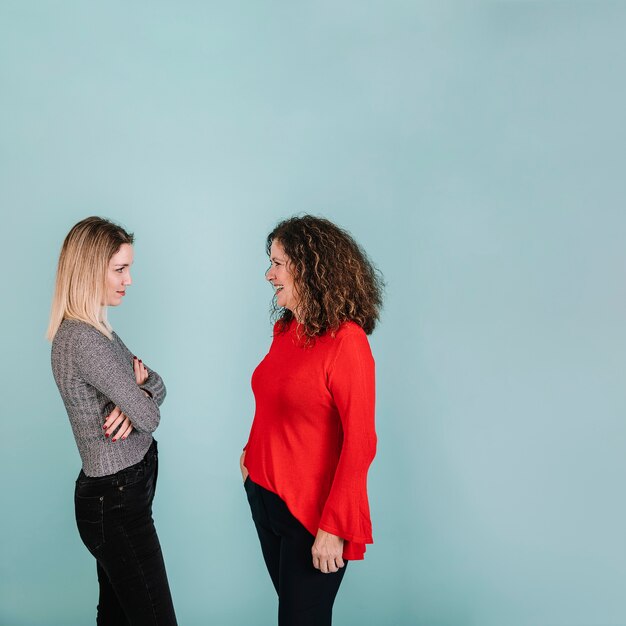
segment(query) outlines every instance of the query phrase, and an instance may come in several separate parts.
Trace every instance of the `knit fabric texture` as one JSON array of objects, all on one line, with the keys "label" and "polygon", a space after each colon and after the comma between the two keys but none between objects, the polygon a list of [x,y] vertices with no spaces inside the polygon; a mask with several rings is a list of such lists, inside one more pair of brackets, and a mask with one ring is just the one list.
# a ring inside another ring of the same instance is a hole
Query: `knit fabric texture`
[{"label": "knit fabric texture", "polygon": [[[161,377],[153,370],[147,367],[149,374],[147,381],[141,387],[136,382],[133,365],[133,355],[115,332],[112,341],[94,327],[81,321],[65,319],[61,324],[53,340],[51,358],[53,375],[66,408],[81,459],[84,473],[91,477],[99,477],[113,474],[140,461],[151,445],[153,433],[160,421],[159,407],[165,398],[166,390]],[[103,426],[105,420],[116,405],[130,418],[134,428],[127,439],[113,442],[111,438],[106,438]]]}]

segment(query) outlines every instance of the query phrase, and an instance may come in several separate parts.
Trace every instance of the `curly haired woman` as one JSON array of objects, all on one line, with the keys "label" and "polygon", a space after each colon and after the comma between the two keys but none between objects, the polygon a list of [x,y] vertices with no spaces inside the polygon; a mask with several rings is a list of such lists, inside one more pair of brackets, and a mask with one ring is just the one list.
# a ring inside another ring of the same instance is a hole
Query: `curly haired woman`
[{"label": "curly haired woman", "polygon": [[382,281],[362,249],[349,234],[327,220],[307,215],[281,221],[267,237],[267,250],[271,264],[265,276],[275,290],[275,309],[278,315],[270,349],[251,377],[257,407],[249,438],[241,458],[242,476],[266,565],[279,598],[279,626],[323,626],[331,624],[333,603],[349,561],[364,558],[365,545],[373,541],[367,493],[367,472],[377,450],[374,423],[375,385],[374,362],[366,335],[374,330],[382,301]]}]

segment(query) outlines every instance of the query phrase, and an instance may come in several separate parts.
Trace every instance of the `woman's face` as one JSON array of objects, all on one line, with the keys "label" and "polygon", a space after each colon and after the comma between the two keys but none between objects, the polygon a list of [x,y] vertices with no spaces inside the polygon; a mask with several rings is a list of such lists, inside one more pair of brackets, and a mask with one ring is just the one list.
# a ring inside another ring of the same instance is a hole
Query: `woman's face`
[{"label": "woman's face", "polygon": [[111,258],[107,269],[105,299],[104,306],[118,306],[122,301],[127,286],[132,284],[130,273],[130,267],[133,262],[133,249],[131,244],[123,244]]},{"label": "woman's face", "polygon": [[270,260],[271,264],[265,275],[267,280],[271,283],[275,291],[278,306],[286,308],[296,315],[296,311],[298,299],[292,274],[290,270],[290,262],[281,243],[275,240],[271,243],[270,256]]}]

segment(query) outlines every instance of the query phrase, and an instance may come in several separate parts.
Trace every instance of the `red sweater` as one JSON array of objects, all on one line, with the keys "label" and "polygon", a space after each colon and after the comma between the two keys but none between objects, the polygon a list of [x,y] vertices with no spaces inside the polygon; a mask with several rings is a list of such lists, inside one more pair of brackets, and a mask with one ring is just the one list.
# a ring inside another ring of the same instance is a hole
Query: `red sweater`
[{"label": "red sweater", "polygon": [[287,332],[279,333],[276,326],[270,351],[252,374],[252,386],[256,401],[256,411],[246,449],[245,464],[253,481],[278,495],[286,504],[291,512],[313,536],[320,529],[345,539],[343,557],[353,561],[364,557],[365,544],[373,542],[367,491],[367,472],[377,450],[374,423],[375,388],[374,362],[366,335],[353,321],[342,324],[334,337],[328,332],[306,348],[296,335],[297,324],[292,322]]}]

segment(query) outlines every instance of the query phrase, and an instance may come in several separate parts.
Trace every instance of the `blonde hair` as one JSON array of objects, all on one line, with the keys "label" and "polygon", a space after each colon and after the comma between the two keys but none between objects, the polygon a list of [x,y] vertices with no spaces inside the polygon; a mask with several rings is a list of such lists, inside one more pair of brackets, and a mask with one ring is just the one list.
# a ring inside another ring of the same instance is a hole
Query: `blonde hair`
[{"label": "blonde hair", "polygon": [[98,217],[88,217],[75,225],[65,238],[59,259],[47,337],[51,342],[64,319],[74,319],[88,323],[112,339],[112,329],[106,318],[106,308],[103,304],[105,294],[106,278],[109,261],[123,244],[133,244],[134,235],[127,232],[121,227],[105,219]]}]

